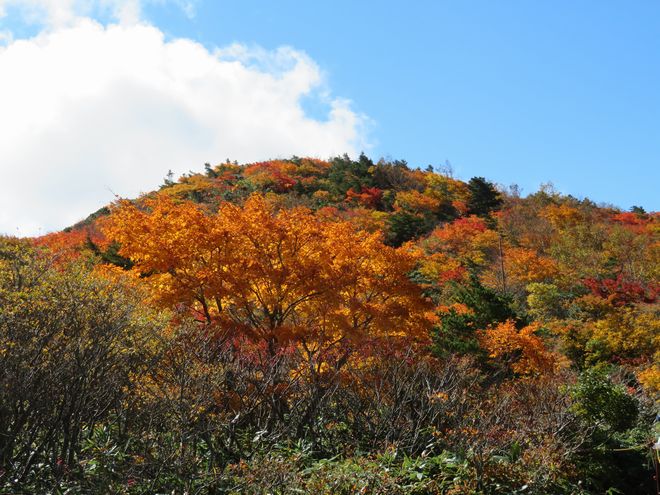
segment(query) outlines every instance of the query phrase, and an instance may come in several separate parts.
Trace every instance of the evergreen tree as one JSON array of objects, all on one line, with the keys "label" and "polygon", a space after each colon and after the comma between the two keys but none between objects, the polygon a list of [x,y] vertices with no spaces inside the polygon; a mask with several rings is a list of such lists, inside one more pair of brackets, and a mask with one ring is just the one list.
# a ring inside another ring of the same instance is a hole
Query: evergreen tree
[{"label": "evergreen tree", "polygon": [[472,177],[468,183],[469,196],[467,204],[468,212],[481,217],[488,216],[491,212],[500,208],[503,202],[500,194],[496,189],[493,184],[482,177]]}]

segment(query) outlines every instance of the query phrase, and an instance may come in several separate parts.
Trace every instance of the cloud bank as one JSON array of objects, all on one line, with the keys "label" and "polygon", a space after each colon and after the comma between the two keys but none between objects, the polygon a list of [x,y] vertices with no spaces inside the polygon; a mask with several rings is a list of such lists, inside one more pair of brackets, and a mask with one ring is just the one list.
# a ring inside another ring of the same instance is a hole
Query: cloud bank
[{"label": "cloud bank", "polygon": [[[160,29],[141,20],[139,1],[106,0],[98,2],[67,0],[0,0],[0,13],[18,9],[44,26],[36,36],[19,40],[6,33],[0,47],[0,233],[34,235],[70,225],[113,199],[113,194],[130,197],[156,187],[171,168],[175,175],[229,158],[243,162],[295,155],[325,156],[347,152],[353,154],[366,147],[364,128],[368,119],[352,110],[348,101],[330,97],[319,66],[302,52],[285,47],[272,51],[237,44],[212,51],[189,39],[166,40]],[[320,119],[307,116],[301,102],[306,97],[319,98],[329,109],[327,115]],[[87,16],[102,9],[115,20],[104,24]],[[191,2],[178,2],[190,14]]]}]

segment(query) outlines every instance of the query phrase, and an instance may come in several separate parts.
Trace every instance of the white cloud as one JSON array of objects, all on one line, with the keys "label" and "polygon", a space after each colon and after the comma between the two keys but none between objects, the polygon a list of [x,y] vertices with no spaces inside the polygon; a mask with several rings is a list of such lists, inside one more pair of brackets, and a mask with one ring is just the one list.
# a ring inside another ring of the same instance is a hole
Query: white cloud
[{"label": "white cloud", "polygon": [[[196,13],[196,6],[197,0],[170,0],[175,3],[187,17],[191,19],[195,17]],[[165,3],[169,0],[154,0],[158,3]]]},{"label": "white cloud", "polygon": [[113,199],[112,192],[128,198],[156,187],[170,168],[175,174],[201,169],[204,162],[218,163],[226,158],[248,161],[295,155],[327,156],[345,152],[354,153],[364,147],[364,117],[353,111],[347,101],[337,98],[326,101],[330,109],[325,120],[310,119],[301,108],[301,98],[310,94],[327,94],[320,69],[306,54],[288,47],[272,51],[238,45],[212,51],[186,38],[167,41],[159,28],[132,19],[140,9],[138,1],[107,0],[98,5],[111,8],[121,22],[105,26],[83,15],[93,2],[35,0],[21,3],[23,7],[46,8],[49,26],[33,39],[6,39],[5,47],[0,44],[0,224],[0,233],[32,235],[70,225]]},{"label": "white cloud", "polygon": [[40,24],[55,28],[70,25],[78,20],[94,14],[106,14],[123,23],[137,23],[141,16],[141,0],[0,0],[0,18],[4,15],[9,8],[17,9],[23,20],[29,23]]},{"label": "white cloud", "polygon": [[11,31],[7,30],[3,30],[1,31],[0,32],[0,45],[6,45],[12,42],[13,40],[13,35]]}]

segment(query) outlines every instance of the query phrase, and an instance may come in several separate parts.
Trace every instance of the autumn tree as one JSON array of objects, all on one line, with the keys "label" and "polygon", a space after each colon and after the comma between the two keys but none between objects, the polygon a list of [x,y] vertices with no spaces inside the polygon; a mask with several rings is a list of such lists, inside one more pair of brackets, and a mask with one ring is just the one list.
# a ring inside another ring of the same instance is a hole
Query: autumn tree
[{"label": "autumn tree", "polygon": [[277,210],[263,196],[254,195],[241,207],[225,202],[216,215],[207,215],[191,203],[177,203],[164,197],[146,201],[143,209],[125,201],[117,207],[107,234],[122,244],[120,253],[135,262],[134,268],[150,282],[157,300],[169,307],[185,307],[209,330],[224,338],[244,337],[261,347],[267,359],[276,359],[289,348],[305,361],[307,376],[319,381],[342,367],[355,349],[379,339],[391,341],[424,338],[427,329],[426,304],[418,287],[406,276],[414,268],[415,258],[407,252],[384,246],[378,233],[359,232],[348,222],[323,222],[303,208]]}]

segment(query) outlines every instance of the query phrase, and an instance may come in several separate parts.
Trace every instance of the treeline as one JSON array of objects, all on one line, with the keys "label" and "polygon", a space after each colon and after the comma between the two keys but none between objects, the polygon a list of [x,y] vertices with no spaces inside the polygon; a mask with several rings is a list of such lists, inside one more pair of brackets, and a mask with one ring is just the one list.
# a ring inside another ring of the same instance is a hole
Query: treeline
[{"label": "treeline", "polygon": [[401,161],[375,163],[363,155],[357,161],[345,156],[326,161],[298,158],[243,165],[227,162],[175,180],[169,176],[159,190],[132,201],[121,200],[68,230],[28,241],[0,239],[0,484],[7,493],[529,493],[540,494],[655,493],[653,444],[660,377],[660,340],[658,306],[658,215],[636,207],[627,212],[562,195],[547,187],[524,198],[513,188],[504,191],[479,176],[465,183],[439,171],[413,169]]}]

